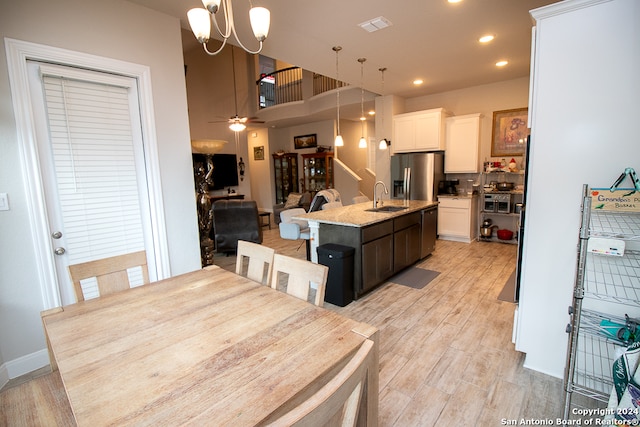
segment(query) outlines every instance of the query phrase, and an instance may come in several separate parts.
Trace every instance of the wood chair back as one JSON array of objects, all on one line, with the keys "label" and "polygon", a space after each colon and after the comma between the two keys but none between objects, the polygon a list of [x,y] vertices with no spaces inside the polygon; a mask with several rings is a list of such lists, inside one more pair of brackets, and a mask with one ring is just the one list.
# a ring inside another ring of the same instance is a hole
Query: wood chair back
[{"label": "wood chair back", "polygon": [[59,372],[52,372],[4,390],[0,394],[0,425],[22,427],[45,426],[75,426],[76,424]]},{"label": "wood chair back", "polygon": [[284,272],[287,275],[286,288],[287,293],[303,300],[308,301],[312,282],[317,285],[316,295],[313,303],[318,306],[323,306],[328,272],[328,267],[323,265],[279,254],[274,254],[273,271],[271,281],[271,287],[277,290]]},{"label": "wood chair back", "polygon": [[72,280],[77,301],[84,301],[84,295],[81,284],[81,280],[96,277],[100,296],[120,291],[130,288],[130,284],[127,269],[141,266],[143,279],[143,284],[149,284],[149,276],[145,251],[136,252],[102,259],[73,265],[69,265],[69,272]]},{"label": "wood chair back", "polygon": [[[275,250],[266,246],[242,240],[238,240],[238,244],[235,273],[246,277],[256,282],[267,285],[270,284],[273,266],[273,259],[275,254]],[[245,260],[247,261],[246,276],[244,273],[244,269]]]},{"label": "wood chair back", "polygon": [[266,425],[274,427],[287,426],[347,426],[364,425],[373,426],[377,425],[377,420],[367,420],[367,400],[364,396],[368,386],[368,374],[370,369],[375,369],[374,341],[367,339],[352,358],[348,362],[330,381],[309,398],[273,422]]}]

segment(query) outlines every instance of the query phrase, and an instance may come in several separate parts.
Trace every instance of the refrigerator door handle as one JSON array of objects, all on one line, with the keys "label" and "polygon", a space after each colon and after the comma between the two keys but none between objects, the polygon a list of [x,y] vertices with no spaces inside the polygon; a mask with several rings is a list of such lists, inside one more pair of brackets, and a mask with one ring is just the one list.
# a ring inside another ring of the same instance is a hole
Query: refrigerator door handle
[{"label": "refrigerator door handle", "polygon": [[411,168],[406,167],[408,168],[404,168],[404,201],[408,201],[410,198],[410,192]]}]

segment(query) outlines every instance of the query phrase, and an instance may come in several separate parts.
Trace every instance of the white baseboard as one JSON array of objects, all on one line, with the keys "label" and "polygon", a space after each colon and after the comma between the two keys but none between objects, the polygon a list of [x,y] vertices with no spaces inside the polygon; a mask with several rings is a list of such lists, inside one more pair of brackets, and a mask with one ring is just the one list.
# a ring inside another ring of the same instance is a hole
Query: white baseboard
[{"label": "white baseboard", "polygon": [[4,386],[9,380],[23,375],[49,365],[49,356],[46,348],[30,354],[10,361],[0,365],[0,388]]},{"label": "white baseboard", "polygon": [[0,365],[0,389],[2,389],[8,382],[10,378],[9,378],[7,369],[5,364],[1,364],[3,365]]}]

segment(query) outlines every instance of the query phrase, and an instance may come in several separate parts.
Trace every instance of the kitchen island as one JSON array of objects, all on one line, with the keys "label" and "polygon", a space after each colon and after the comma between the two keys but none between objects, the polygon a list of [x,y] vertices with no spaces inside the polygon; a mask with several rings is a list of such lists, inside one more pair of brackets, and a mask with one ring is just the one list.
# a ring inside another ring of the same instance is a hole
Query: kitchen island
[{"label": "kitchen island", "polygon": [[437,220],[437,202],[417,200],[404,201],[400,200],[385,200],[383,206],[378,205],[378,210],[374,211],[372,202],[367,202],[299,215],[294,218],[307,221],[310,227],[310,248],[312,261],[317,262],[317,247],[329,243],[344,245],[354,248],[354,295],[356,299],[398,272],[430,254],[435,247]]}]

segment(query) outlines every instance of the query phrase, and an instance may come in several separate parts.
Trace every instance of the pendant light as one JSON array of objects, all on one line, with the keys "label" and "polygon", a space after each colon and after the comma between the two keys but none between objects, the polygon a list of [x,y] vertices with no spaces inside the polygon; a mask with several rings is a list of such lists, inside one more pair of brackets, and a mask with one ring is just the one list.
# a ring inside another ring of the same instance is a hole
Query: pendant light
[{"label": "pendant light", "polygon": [[359,148],[367,148],[367,144],[366,140],[364,136],[364,127],[366,119],[364,112],[364,85],[363,87],[364,81],[364,63],[366,60],[366,58],[360,58],[357,60],[361,66],[361,115],[360,119],[361,123],[361,137],[359,141]]},{"label": "pendant light", "polygon": [[343,138],[340,133],[340,92],[339,69],[339,61],[338,63],[339,52],[343,48],[340,46],[336,46],[332,48],[336,53],[336,70],[337,102],[337,133],[334,144],[336,146],[344,146]]},{"label": "pendant light", "polygon": [[[384,124],[384,116],[385,118],[384,109],[384,102],[385,104],[384,95],[384,73],[387,69],[383,67],[384,68],[379,68],[380,73],[381,71],[381,76],[382,88],[381,92],[383,99],[381,103],[381,129],[383,133],[385,131]],[[379,150],[386,150],[390,146],[391,142],[385,138],[381,138],[379,142]]]}]

